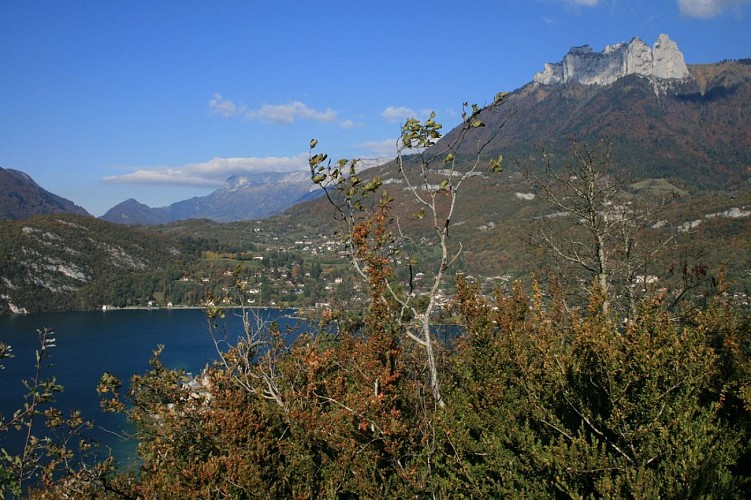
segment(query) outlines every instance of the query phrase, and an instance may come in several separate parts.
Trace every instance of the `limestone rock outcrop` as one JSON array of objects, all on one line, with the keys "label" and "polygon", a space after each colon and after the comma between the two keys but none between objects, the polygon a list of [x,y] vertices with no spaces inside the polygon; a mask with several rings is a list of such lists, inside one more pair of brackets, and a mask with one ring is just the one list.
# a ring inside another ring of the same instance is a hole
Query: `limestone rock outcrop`
[{"label": "limestone rock outcrop", "polygon": [[678,49],[676,43],[662,33],[651,48],[638,37],[631,40],[628,44],[624,42],[606,46],[602,52],[596,52],[588,45],[571,48],[562,61],[558,63],[546,63],[543,71],[535,74],[533,80],[536,84],[551,85],[573,82],[588,85],[607,85],[626,75],[635,74],[662,79],[682,79],[690,76],[683,55]]}]

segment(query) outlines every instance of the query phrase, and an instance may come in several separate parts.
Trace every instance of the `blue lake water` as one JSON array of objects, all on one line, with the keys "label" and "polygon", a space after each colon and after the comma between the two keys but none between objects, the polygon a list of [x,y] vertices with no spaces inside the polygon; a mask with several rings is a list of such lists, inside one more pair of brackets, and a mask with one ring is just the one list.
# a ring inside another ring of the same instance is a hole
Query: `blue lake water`
[{"label": "blue lake water", "polygon": [[[133,432],[123,415],[105,414],[100,410],[96,390],[97,381],[106,370],[123,381],[123,391],[127,391],[131,375],[145,373],[149,368],[148,362],[156,345],[165,345],[161,358],[167,368],[180,369],[196,373],[218,358],[203,310],[158,309],[154,310],[112,310],[104,312],[64,313],[0,316],[0,340],[12,346],[14,358],[0,361],[6,368],[0,371],[0,414],[7,419],[14,411],[22,406],[25,389],[21,381],[33,377],[34,353],[39,347],[37,329],[48,328],[54,330],[56,341],[44,372],[45,376],[54,375],[65,390],[56,396],[56,406],[63,410],[80,409],[86,419],[93,420],[96,427],[91,435],[111,449],[122,464],[134,460],[135,450],[133,441],[120,439],[114,433]],[[263,321],[276,321],[284,331],[287,327],[299,332],[305,329],[304,323],[294,318],[293,310],[260,309],[253,312]],[[239,317],[228,311],[225,325],[229,341],[234,342],[243,332],[242,323]],[[18,445],[18,437],[11,434],[0,434],[0,447],[12,450]]]}]

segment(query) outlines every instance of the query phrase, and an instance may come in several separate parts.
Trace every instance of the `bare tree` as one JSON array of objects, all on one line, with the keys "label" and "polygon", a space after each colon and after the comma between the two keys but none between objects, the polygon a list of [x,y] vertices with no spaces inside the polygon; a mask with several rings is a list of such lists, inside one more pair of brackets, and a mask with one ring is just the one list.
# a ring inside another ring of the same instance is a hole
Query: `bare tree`
[{"label": "bare tree", "polygon": [[[673,235],[661,236],[655,232],[660,225],[659,216],[672,197],[650,202],[627,192],[625,180],[615,171],[610,145],[604,142],[588,145],[571,139],[571,158],[559,165],[555,165],[550,155],[544,153],[544,171],[542,175],[527,174],[527,179],[536,194],[557,211],[542,217],[534,241],[549,250],[558,261],[579,270],[594,279],[597,291],[601,297],[601,311],[609,314],[614,303],[620,311],[631,317],[635,317],[639,295],[648,289],[651,280],[649,270],[655,258],[673,239]],[[580,284],[590,294],[591,280],[582,280]]]},{"label": "bare tree", "polygon": [[277,325],[262,318],[259,312],[247,307],[244,296],[245,286],[239,281],[235,281],[235,288],[240,308],[230,311],[242,321],[243,335],[235,341],[229,340],[227,331],[222,330],[216,320],[225,316],[225,309],[217,307],[206,307],[206,315],[209,329],[219,360],[219,365],[223,367],[229,378],[246,392],[274,402],[286,413],[288,409],[278,385],[278,356],[287,349]]}]

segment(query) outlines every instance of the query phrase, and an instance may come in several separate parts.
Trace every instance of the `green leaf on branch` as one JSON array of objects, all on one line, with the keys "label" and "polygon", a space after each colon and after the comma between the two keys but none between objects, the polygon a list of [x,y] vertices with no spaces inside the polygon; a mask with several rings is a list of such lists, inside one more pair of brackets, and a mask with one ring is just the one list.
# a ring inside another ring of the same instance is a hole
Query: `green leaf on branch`
[{"label": "green leaf on branch", "polygon": [[498,105],[504,102],[509,94],[508,92],[501,91],[496,94],[494,101],[495,104]]},{"label": "green leaf on branch", "polygon": [[498,173],[502,172],[503,170],[502,161],[503,157],[500,153],[497,158],[491,158],[490,163],[491,171]]},{"label": "green leaf on branch", "polygon": [[312,169],[320,166],[320,164],[324,162],[328,157],[326,154],[316,154],[309,159],[309,164],[311,168]]},{"label": "green leaf on branch", "polygon": [[365,193],[374,191],[377,189],[383,184],[380,177],[376,177],[367,183],[361,190]]}]

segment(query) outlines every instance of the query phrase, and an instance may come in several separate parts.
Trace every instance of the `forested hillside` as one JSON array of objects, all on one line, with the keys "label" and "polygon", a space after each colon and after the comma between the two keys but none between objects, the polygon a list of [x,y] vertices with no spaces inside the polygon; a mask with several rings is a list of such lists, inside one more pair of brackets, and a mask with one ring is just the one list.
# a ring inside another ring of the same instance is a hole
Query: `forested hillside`
[{"label": "forested hillside", "polygon": [[87,217],[61,214],[35,217],[21,221],[0,221],[0,311],[19,311],[91,310],[106,304],[119,306],[132,305],[146,306],[154,291],[163,291],[169,281],[180,277],[188,265],[196,260],[196,255],[184,252],[181,242]]}]

